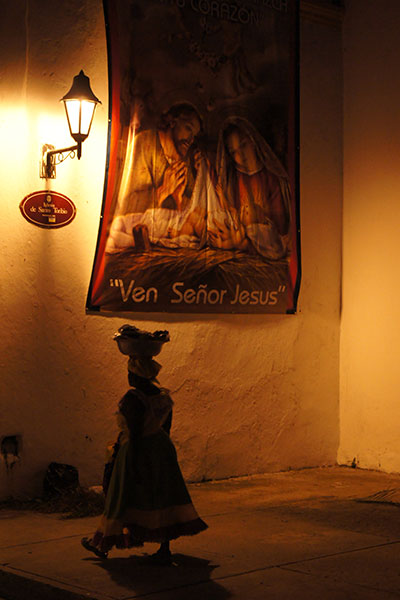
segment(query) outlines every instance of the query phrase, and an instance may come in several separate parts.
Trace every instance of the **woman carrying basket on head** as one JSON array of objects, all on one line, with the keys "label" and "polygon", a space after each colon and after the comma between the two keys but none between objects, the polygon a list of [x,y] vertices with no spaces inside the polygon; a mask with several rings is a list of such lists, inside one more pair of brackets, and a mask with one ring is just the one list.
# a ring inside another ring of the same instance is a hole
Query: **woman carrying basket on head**
[{"label": "woman carrying basket on head", "polygon": [[104,511],[97,529],[92,538],[83,538],[81,543],[86,549],[105,559],[112,547],[127,548],[142,546],[144,542],[160,542],[160,549],[149,558],[158,564],[172,564],[169,542],[183,535],[194,535],[206,529],[207,525],[198,515],[193,505],[180,470],[175,448],[167,432],[173,403],[168,391],[156,385],[155,378],[161,366],[151,358],[160,352],[163,344],[170,339],[167,331],[157,331],[152,334],[124,324],[115,336],[121,352],[130,356],[128,364],[130,384],[134,386],[120,399],[117,416],[120,429],[114,460],[111,466]]}]

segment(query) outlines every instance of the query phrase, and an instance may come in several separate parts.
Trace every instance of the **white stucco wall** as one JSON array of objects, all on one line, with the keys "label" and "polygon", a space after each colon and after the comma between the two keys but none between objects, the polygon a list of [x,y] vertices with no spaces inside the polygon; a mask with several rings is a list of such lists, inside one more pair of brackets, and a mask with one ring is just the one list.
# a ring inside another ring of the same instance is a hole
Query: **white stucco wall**
[{"label": "white stucco wall", "polygon": [[399,271],[400,239],[398,228],[400,220],[400,185],[399,168],[400,146],[400,85],[399,64],[400,42],[398,32],[400,17],[400,3],[396,0],[350,0],[346,15],[344,31],[345,116],[344,137],[344,237],[343,264],[343,309],[341,353],[341,437],[339,461],[348,465],[354,460],[360,467],[400,472],[400,439],[398,434],[400,417],[400,371],[399,367],[400,333],[398,302],[400,291]]},{"label": "white stucco wall", "polygon": [[[103,188],[108,115],[105,35],[101,0],[73,0],[56,4],[49,0],[29,0],[7,4],[0,23],[0,92],[1,182],[0,256],[1,282],[0,309],[0,436],[19,435],[22,440],[20,460],[9,472],[0,459],[0,495],[40,493],[44,471],[51,460],[77,465],[83,485],[100,483],[105,443],[115,436],[114,412],[117,402],[127,387],[125,358],[118,352],[111,335],[127,318],[87,316],[84,309],[95,247]],[[174,392],[175,408],[172,432],[184,474],[189,481],[335,463],[338,441],[338,399],[341,214],[341,37],[340,29],[303,19],[301,49],[302,88],[301,93],[301,217],[303,275],[298,314],[257,316],[156,315],[135,317],[130,321],[149,329],[169,328],[172,339],[159,358],[163,365],[160,381]],[[90,138],[84,143],[82,160],[68,160],[58,168],[57,179],[50,183],[51,188],[70,197],[77,206],[77,216],[69,226],[51,231],[30,225],[20,214],[19,203],[30,192],[43,189],[45,182],[38,177],[39,149],[44,142],[60,147],[71,144],[62,107],[58,102],[81,67],[90,77],[93,90],[104,103],[97,110]]]}]

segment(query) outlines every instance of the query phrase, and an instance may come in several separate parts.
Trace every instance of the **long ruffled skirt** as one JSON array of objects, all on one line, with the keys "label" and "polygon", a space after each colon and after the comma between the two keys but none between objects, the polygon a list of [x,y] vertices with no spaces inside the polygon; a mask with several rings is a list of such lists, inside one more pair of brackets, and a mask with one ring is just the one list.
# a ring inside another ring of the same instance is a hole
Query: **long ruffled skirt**
[{"label": "long ruffled skirt", "polygon": [[169,437],[163,430],[154,434],[140,439],[134,445],[130,439],[121,444],[116,457],[106,498],[105,509],[91,543],[103,552],[108,552],[112,547],[125,548],[140,546],[145,542],[162,542],[178,538],[183,535],[194,535],[206,529],[207,525],[198,515],[193,505],[179,466],[175,448]]}]

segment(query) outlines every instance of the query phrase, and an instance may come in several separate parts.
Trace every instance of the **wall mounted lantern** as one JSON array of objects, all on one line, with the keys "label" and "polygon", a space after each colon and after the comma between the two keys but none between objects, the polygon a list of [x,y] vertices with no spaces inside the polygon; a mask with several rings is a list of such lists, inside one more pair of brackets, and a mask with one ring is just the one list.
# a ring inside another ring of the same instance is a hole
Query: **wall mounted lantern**
[{"label": "wall mounted lantern", "polygon": [[60,149],[55,149],[53,145],[47,144],[43,145],[40,177],[48,179],[56,177],[56,165],[62,163],[69,155],[72,159],[76,156],[80,160],[82,142],[88,137],[90,130],[96,105],[101,102],[94,94],[90,86],[90,80],[81,69],[79,74],[74,77],[72,87],[61,100],[64,102],[71,137],[76,141],[76,145]]}]

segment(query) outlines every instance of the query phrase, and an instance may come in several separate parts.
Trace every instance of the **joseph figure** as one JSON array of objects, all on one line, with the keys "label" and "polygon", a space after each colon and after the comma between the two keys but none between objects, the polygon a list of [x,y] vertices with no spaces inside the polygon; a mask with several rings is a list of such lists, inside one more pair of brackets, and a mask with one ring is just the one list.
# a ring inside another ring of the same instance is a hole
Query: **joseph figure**
[{"label": "joseph figure", "polygon": [[163,115],[158,128],[141,131],[134,138],[128,146],[119,200],[118,214],[123,215],[129,213],[142,213],[151,208],[163,208],[172,210],[183,211],[187,208],[190,202],[200,162],[202,157],[195,145],[196,138],[202,130],[202,119],[196,108],[187,102],[172,105]]}]

